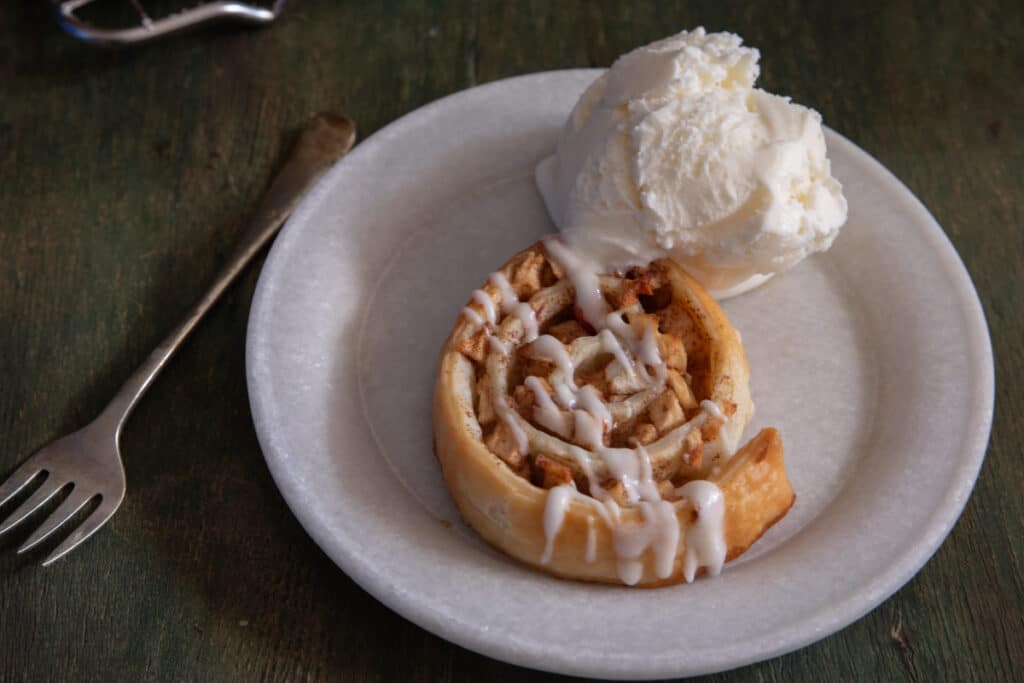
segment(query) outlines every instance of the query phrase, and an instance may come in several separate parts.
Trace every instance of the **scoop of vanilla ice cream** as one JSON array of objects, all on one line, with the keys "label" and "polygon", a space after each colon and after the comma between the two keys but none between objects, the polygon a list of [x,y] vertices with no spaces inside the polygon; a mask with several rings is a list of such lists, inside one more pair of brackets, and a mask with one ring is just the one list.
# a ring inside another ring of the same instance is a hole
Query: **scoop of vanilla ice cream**
[{"label": "scoop of vanilla ice cream", "polygon": [[607,269],[624,268],[667,255],[680,263],[720,299],[758,286],[774,273],[788,269],[812,253],[829,249],[848,213],[840,184],[832,177],[819,113],[752,86],[759,75],[759,51],[742,45],[742,38],[730,33],[708,33],[698,27],[625,54],[583,94],[566,123],[554,155],[537,166],[537,181],[550,214],[572,248]]}]

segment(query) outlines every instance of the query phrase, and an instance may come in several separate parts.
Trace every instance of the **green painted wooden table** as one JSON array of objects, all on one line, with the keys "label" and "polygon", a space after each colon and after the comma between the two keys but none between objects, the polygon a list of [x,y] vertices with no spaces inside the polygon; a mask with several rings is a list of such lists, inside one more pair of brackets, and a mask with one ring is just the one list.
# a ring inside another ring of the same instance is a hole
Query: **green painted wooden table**
[{"label": "green painted wooden table", "polygon": [[[1024,469],[1020,462],[1024,433],[1024,229],[1024,11],[1018,2],[864,4],[678,2],[390,2],[294,1],[276,26],[258,31],[217,29],[133,51],[102,52],[59,33],[40,0],[0,6],[0,475],[48,440],[87,421],[200,293],[215,271],[298,126],[315,110],[343,110],[358,121],[363,135],[438,97],[496,78],[555,68],[608,65],[620,52],[689,26],[735,30],[763,52],[761,85],[819,109],[827,122],[881,160],[929,207],[959,250],[978,288],[990,324],[996,360],[997,393],[992,443],[975,492],[951,536],[919,575],[882,606],[839,633],[796,653],[709,680],[1007,680],[1024,677]],[[113,522],[68,559],[45,571],[37,565],[43,553],[14,556],[25,530],[0,540],[0,681],[93,680],[548,680],[553,678],[493,661],[438,639],[390,612],[351,582],[307,537],[279,497],[263,462],[247,408],[243,353],[246,319],[257,271],[254,267],[219,305],[142,403],[124,434],[129,496]]]}]

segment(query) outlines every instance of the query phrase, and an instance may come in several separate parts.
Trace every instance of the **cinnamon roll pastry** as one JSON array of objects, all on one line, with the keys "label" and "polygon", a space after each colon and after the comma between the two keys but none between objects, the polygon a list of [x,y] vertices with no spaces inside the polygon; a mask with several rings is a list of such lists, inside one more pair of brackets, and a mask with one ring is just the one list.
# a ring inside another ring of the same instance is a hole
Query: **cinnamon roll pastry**
[{"label": "cinnamon roll pastry", "polygon": [[650,586],[693,580],[698,573],[718,574],[723,563],[740,555],[789,510],[795,498],[784,469],[782,441],[775,429],[764,429],[743,447],[737,448],[752,411],[747,361],[737,333],[713,298],[675,262],[664,259],[621,273],[598,273],[553,237],[516,254],[471,295],[443,349],[434,400],[435,449],[447,485],[466,522],[492,545],[518,560],[558,576],[580,580]]}]

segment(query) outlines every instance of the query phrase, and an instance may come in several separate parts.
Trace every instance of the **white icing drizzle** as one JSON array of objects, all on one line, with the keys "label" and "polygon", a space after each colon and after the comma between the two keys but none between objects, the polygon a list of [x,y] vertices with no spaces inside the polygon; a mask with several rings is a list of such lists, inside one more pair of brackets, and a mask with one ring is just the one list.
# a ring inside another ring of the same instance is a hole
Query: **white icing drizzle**
[{"label": "white icing drizzle", "polygon": [[643,445],[637,445],[636,449],[639,475],[637,479],[637,490],[641,498],[645,500],[656,501],[661,501],[661,496],[656,483],[653,478],[652,468],[649,455],[646,449]]},{"label": "white icing drizzle", "polygon": [[542,426],[565,438],[569,438],[572,433],[569,415],[561,411],[549,395],[540,379],[534,376],[525,378],[524,384],[534,395],[536,404],[533,414],[535,421]]},{"label": "white icing drizzle", "polygon": [[643,564],[641,560],[630,558],[624,558],[620,556],[617,568],[620,579],[628,585],[634,585],[639,581],[642,576],[643,570]]},{"label": "white icing drizzle", "polygon": [[606,463],[612,476],[622,482],[628,503],[635,504],[641,501],[656,501],[662,499],[653,478],[650,461],[647,451],[643,446],[639,446],[635,449],[621,448],[603,448],[598,451]]},{"label": "white icing drizzle", "polygon": [[[498,288],[501,299],[500,306],[502,313],[518,318],[522,322],[524,329],[524,335],[523,344],[532,341],[538,336],[538,323],[535,312],[527,302],[520,302],[511,285],[503,273],[496,271],[489,276],[488,281]],[[483,317],[469,306],[463,308],[463,313],[474,323],[481,326],[486,322],[493,326],[496,322],[497,309],[494,302],[490,295],[482,289],[476,289],[471,296],[472,300],[481,306],[484,313]]]},{"label": "white icing drizzle", "polygon": [[493,300],[490,297],[485,291],[479,289],[472,292],[472,299],[482,307],[484,312],[484,317],[487,322],[493,325],[496,319],[496,312]]},{"label": "white icing drizzle", "polygon": [[[553,552],[553,543],[564,522],[565,514],[572,499],[592,507],[599,516],[611,526],[612,521],[609,509],[599,501],[578,492],[573,484],[555,486],[548,491],[543,519],[543,524],[545,535],[545,549],[540,560],[545,565],[550,559],[551,553],[548,548]],[[588,538],[591,530],[593,533],[594,551],[596,559],[596,530],[593,526],[593,519],[588,516]]]},{"label": "white icing drizzle", "polygon": [[725,561],[727,549],[724,537],[724,517],[725,505],[724,496],[720,488],[713,483],[705,480],[694,480],[677,489],[675,493],[688,499],[697,514],[697,520],[691,525],[686,534],[686,544],[683,560],[684,579],[688,582],[692,582],[699,568],[704,567],[710,576],[718,576]]},{"label": "white icing drizzle", "polygon": [[[610,528],[620,579],[631,586],[644,578],[644,554],[651,550],[655,577],[671,577],[681,534],[679,511],[687,503],[697,512],[697,521],[687,529],[683,562],[684,578],[691,582],[701,566],[711,575],[718,575],[725,560],[724,519],[724,496],[715,484],[702,480],[692,481],[674,491],[682,500],[664,501],[653,477],[650,458],[645,448],[606,448],[603,435],[613,427],[611,411],[593,386],[576,387],[574,360],[561,341],[550,335],[539,335],[536,313],[527,303],[520,302],[506,276],[496,271],[488,280],[499,291],[501,312],[519,319],[523,326],[523,343],[531,342],[534,355],[555,364],[549,380],[554,398],[539,377],[527,377],[524,383],[535,397],[533,417],[537,424],[581,444],[603,460],[610,476],[621,482],[626,501],[640,511],[641,522],[625,522],[616,499],[600,485],[584,452],[574,446],[572,452],[589,483],[590,496],[579,493],[573,484],[556,486],[548,492],[543,518],[545,545],[540,560],[543,565],[551,561],[554,545],[573,499],[590,506]],[[658,346],[656,325],[647,324],[640,336],[624,317],[625,311],[608,312],[596,266],[579,258],[555,238],[544,241],[547,251],[564,269],[575,289],[578,312],[596,331],[601,350],[612,355],[628,377],[650,387],[653,381],[664,385],[667,374]],[[521,453],[528,454],[528,437],[506,397],[494,402],[499,416],[508,424]],[[470,308],[463,309],[469,319],[479,325],[495,322],[495,302],[482,290],[476,290],[472,298],[483,308],[483,317]],[[728,422],[719,405],[704,399],[701,413],[684,426],[686,432],[700,428],[709,417]],[[597,533],[592,515],[587,517],[586,562],[596,561]],[[508,355],[507,343],[489,333],[492,350]],[[723,443],[729,438],[721,429]]]},{"label": "white icing drizzle", "polygon": [[652,323],[645,327],[644,334],[640,341],[637,356],[641,363],[657,368],[661,368],[664,364],[658,347],[656,335],[656,326]]},{"label": "white icing drizzle", "polygon": [[603,427],[609,429],[612,427],[612,417],[606,403],[602,401],[596,389],[588,384],[580,388],[575,397],[583,411],[587,412],[600,422]]},{"label": "white icing drizzle", "polygon": [[501,296],[503,310],[506,309],[518,302],[518,298],[505,275],[501,271],[496,271],[491,274],[487,280],[497,287]]},{"label": "white icing drizzle", "polygon": [[572,360],[563,344],[556,338],[550,335],[542,335],[533,340],[532,347],[537,354],[554,363],[563,376],[563,382],[575,392],[574,374],[575,370]]},{"label": "white icing drizzle", "polygon": [[588,563],[593,563],[596,558],[597,532],[594,523],[593,517],[587,517],[588,530],[586,551],[585,556],[585,561]]},{"label": "white icing drizzle", "polygon": [[536,339],[538,335],[538,323],[535,312],[528,303],[516,303],[511,306],[509,314],[519,318],[523,325],[524,329],[524,342],[530,342]]},{"label": "white icing drizzle", "polygon": [[[543,564],[549,561],[555,539],[564,520],[569,498],[576,497],[594,506],[611,530],[619,577],[626,585],[634,585],[643,577],[643,555],[649,549],[653,552],[655,576],[668,579],[672,572],[680,536],[680,527],[677,515],[678,505],[662,499],[652,476],[650,460],[642,445],[636,449],[615,449],[600,447],[596,449],[606,461],[613,476],[623,482],[629,502],[639,507],[643,520],[640,524],[626,523],[621,519],[621,511],[615,500],[602,487],[592,485],[592,498],[585,497],[570,486],[555,487],[549,491],[544,514],[545,550],[541,560]],[[596,531],[592,528],[593,519],[588,517],[587,561],[591,562],[596,555]]]},{"label": "white icing drizzle", "polygon": [[462,309],[462,313],[474,324],[478,326],[482,326],[485,321],[475,310],[468,306],[467,306]]},{"label": "white icing drizzle", "polygon": [[680,535],[680,525],[676,513],[676,508],[671,502],[660,500],[652,504],[653,512],[654,532],[652,542],[655,564],[655,574],[660,578],[668,578],[672,572]]},{"label": "white icing drizzle", "polygon": [[627,356],[617,337],[608,329],[604,329],[599,333],[598,338],[604,351],[612,354],[615,359],[622,367],[628,377],[633,378],[636,376],[633,364]]},{"label": "white icing drizzle", "polygon": [[[489,276],[488,281],[498,289],[501,300],[500,305],[502,313],[518,318],[523,325],[524,337],[521,341],[525,343],[535,340],[538,334],[538,323],[535,312],[528,303],[519,301],[518,297],[503,273],[496,271]],[[482,289],[476,289],[470,297],[483,309],[483,317],[469,306],[463,308],[463,312],[472,323],[482,327],[487,324],[486,333],[490,350],[504,356],[508,355],[510,351],[509,343],[495,335],[493,328],[497,321],[497,314],[495,303],[489,294]],[[520,452],[524,456],[529,453],[529,437],[516,419],[514,412],[503,400],[496,403],[496,411],[509,428]]]},{"label": "white icing drizzle", "polygon": [[603,446],[603,433],[604,429],[602,423],[593,415],[585,410],[581,410],[577,409],[572,411],[574,422],[574,440],[586,447],[596,450]]},{"label": "white icing drizzle", "polygon": [[[647,369],[648,365],[652,366],[658,374],[656,379],[659,383],[663,378],[660,373],[664,370],[664,364],[658,348],[653,324],[647,326],[643,337],[638,338],[631,325],[622,318],[627,312],[620,309],[607,315],[605,319],[606,327],[602,334],[610,332],[614,334],[615,343],[622,349],[621,343],[623,340],[639,363],[634,371],[632,364],[623,364],[618,355],[615,357],[626,370],[627,375],[631,378],[638,374],[644,383],[650,383],[652,379]],[[609,341],[609,347],[604,350],[614,353]],[[602,344],[605,344],[606,337],[602,337]]]},{"label": "white icing drizzle", "polygon": [[543,565],[550,562],[553,552],[555,539],[563,524],[567,508],[576,489],[569,485],[559,485],[549,490],[544,514],[543,523],[546,540],[544,550],[540,560]]},{"label": "white icing drizzle", "polygon": [[557,382],[553,388],[555,392],[555,397],[558,403],[563,407],[567,409],[573,408],[576,403],[576,395],[574,392],[574,387],[564,382]]},{"label": "white icing drizzle", "polygon": [[643,569],[642,556],[649,549],[653,550],[655,575],[659,578],[668,578],[672,573],[680,532],[676,506],[669,501],[659,500],[641,502],[638,506],[644,519],[640,525],[628,525],[620,524],[613,527],[614,547],[619,560],[620,579],[632,586],[641,578]]},{"label": "white icing drizzle", "polygon": [[[570,502],[573,498],[592,506],[609,527],[612,533],[613,548],[617,558],[617,569],[621,580],[628,585],[635,585],[643,576],[643,554],[650,548],[654,554],[655,574],[660,578],[667,578],[671,575],[680,534],[675,504],[662,500],[640,502],[639,507],[644,520],[639,524],[629,524],[622,521],[621,510],[613,498],[607,497],[600,501],[582,495],[570,485],[561,485],[549,490],[544,516],[545,547],[541,557],[541,563],[546,564],[550,561],[555,539],[561,528]],[[585,560],[590,563],[596,559],[596,530],[593,526],[593,519],[588,517],[588,533]]]},{"label": "white icing drizzle", "polygon": [[555,239],[548,239],[543,242],[548,252],[565,270],[576,291],[576,302],[585,320],[596,329],[601,329],[607,312],[607,306],[600,288],[598,268],[592,264],[586,263],[559,241]]},{"label": "white icing drizzle", "polygon": [[708,399],[703,399],[700,404],[701,408],[712,417],[724,422],[728,421],[726,417],[719,407],[715,402]]},{"label": "white icing drizzle", "polygon": [[[555,364],[558,371],[551,376],[556,401],[567,410],[572,410],[573,427],[572,434],[576,442],[595,450],[603,447],[603,435],[612,425],[611,414],[595,389],[589,385],[579,388],[575,385],[573,361],[565,347],[559,340],[549,335],[543,335],[535,340],[533,348],[537,355]],[[562,428],[566,414],[561,412],[536,378],[527,378],[525,383],[537,398],[536,416],[539,424],[566,437]]]},{"label": "white icing drizzle", "polygon": [[735,454],[739,446],[739,441],[741,434],[737,432],[731,433],[723,427],[719,433],[718,438],[720,445],[720,449],[724,456],[729,457]]},{"label": "white icing drizzle", "polygon": [[727,417],[716,403],[708,399],[703,399],[700,404],[703,411],[712,417],[721,421],[723,425],[719,432],[717,439],[719,443],[721,452],[727,457],[731,457],[735,453],[738,446],[739,433],[732,434],[726,429]]},{"label": "white icing drizzle", "polygon": [[501,299],[501,308],[503,313],[518,318],[523,324],[525,337],[522,341],[526,343],[534,340],[538,334],[538,324],[535,313],[528,303],[520,302],[507,277],[497,270],[488,277],[489,282],[498,288]]},{"label": "white icing drizzle", "polygon": [[509,407],[504,398],[495,403],[495,409],[499,416],[506,424],[516,442],[519,453],[525,456],[529,453],[529,441],[528,436],[515,418],[513,409]]},{"label": "white icing drizzle", "polygon": [[620,310],[608,314],[604,320],[605,328],[610,330],[620,337],[626,339],[630,339],[633,335],[632,329],[628,322],[623,319],[624,312]]}]

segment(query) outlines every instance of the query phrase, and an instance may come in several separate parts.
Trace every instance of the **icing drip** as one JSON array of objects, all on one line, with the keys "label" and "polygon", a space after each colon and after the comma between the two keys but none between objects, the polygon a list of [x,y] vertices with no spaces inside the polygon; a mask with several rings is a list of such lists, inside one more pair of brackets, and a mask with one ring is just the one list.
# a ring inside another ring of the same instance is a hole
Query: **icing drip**
[{"label": "icing drip", "polygon": [[575,384],[574,377],[575,369],[572,360],[564,346],[557,338],[549,335],[541,335],[534,340],[532,347],[537,354],[554,363],[563,376],[561,382],[570,388],[575,395]]},{"label": "icing drip", "polygon": [[703,410],[712,417],[722,421],[723,423],[727,421],[727,418],[716,403],[707,399],[701,401],[700,405]]},{"label": "icing drip", "polygon": [[717,438],[722,452],[726,457],[731,457],[736,451],[740,434],[736,433],[732,434],[725,427],[728,419],[719,406],[715,402],[705,399],[700,404],[703,411],[712,417],[721,421],[724,425],[720,430]]},{"label": "icing drip", "polygon": [[627,500],[631,504],[635,504],[641,500],[645,491],[641,491],[641,488],[647,489],[641,482],[643,475],[641,462],[642,458],[638,451],[625,448],[609,448],[601,450],[600,454],[607,465],[609,472],[614,479],[621,481]]},{"label": "icing drip", "polygon": [[487,323],[494,325],[496,318],[496,313],[494,303],[488,294],[482,290],[478,289],[472,293],[472,299],[482,307],[484,312],[484,316]]},{"label": "icing drip", "polygon": [[489,276],[488,280],[499,289],[503,309],[506,309],[518,302],[518,298],[505,275],[498,270]]},{"label": "icing drip", "polygon": [[596,389],[592,386],[586,385],[580,389],[576,395],[576,399],[580,407],[595,418],[603,427],[610,429],[612,426],[612,417],[606,403],[602,401]]},{"label": "icing drip", "polygon": [[[604,459],[613,477],[621,481],[629,503],[641,510],[641,523],[627,523],[622,520],[620,506],[607,491],[591,482],[592,497],[583,496],[571,485],[553,487],[548,494],[544,516],[545,548],[541,563],[549,562],[555,539],[562,526],[570,498],[592,505],[611,530],[619,577],[627,585],[635,585],[643,576],[643,556],[649,549],[653,555],[655,577],[664,578],[671,576],[681,535],[678,511],[687,500],[697,513],[697,521],[687,530],[684,557],[684,579],[691,583],[700,567],[704,567],[712,577],[720,573],[726,554],[724,535],[724,497],[716,484],[703,480],[694,480],[675,490],[682,500],[672,502],[662,499],[652,475],[651,463],[643,445],[633,449],[597,447],[595,451]],[[589,517],[586,558],[596,557],[596,533],[592,526],[593,520]],[[703,414],[691,421],[691,429],[699,428],[708,414]]]},{"label": "icing drip", "polygon": [[507,426],[515,442],[518,450],[524,456],[529,454],[529,439],[527,434],[519,423],[519,417],[509,405],[506,397],[498,397],[494,404],[495,411]]},{"label": "icing drip", "polygon": [[582,260],[557,239],[546,239],[543,244],[552,258],[564,268],[576,291],[576,303],[585,320],[596,329],[601,329],[607,310],[607,305],[601,292],[598,269]]},{"label": "icing drip", "polygon": [[475,310],[467,306],[462,309],[462,313],[474,324],[478,326],[482,326],[485,322]]},{"label": "icing drip", "polygon": [[[487,280],[499,290],[501,313],[520,319],[524,333],[523,343],[533,341],[538,336],[538,323],[535,312],[528,303],[520,302],[511,285],[503,273],[494,271]],[[476,289],[470,297],[483,309],[483,317],[468,305],[461,310],[473,324],[482,327],[486,324],[486,332],[489,348],[496,353],[507,357],[510,351],[508,342],[496,336],[492,328],[497,323],[495,303],[489,294],[482,289]],[[513,415],[513,411],[502,400],[496,407],[499,416],[508,426],[522,455],[527,455],[529,451],[528,436]]]},{"label": "icing drip", "polygon": [[610,330],[621,338],[630,339],[633,335],[632,329],[627,321],[623,319],[623,311],[614,311],[606,316],[604,320],[605,328]]},{"label": "icing drip", "polygon": [[552,488],[549,492],[545,509],[543,523],[546,541],[544,550],[540,560],[542,564],[547,564],[551,559],[554,547],[554,541],[564,522],[566,511],[575,490],[571,485],[561,485]]},{"label": "icing drip", "polygon": [[724,518],[725,504],[724,497],[719,487],[710,482],[702,480],[693,480],[676,490],[677,494],[687,498],[697,514],[697,519],[687,531],[683,565],[684,577],[687,582],[692,582],[699,568],[704,567],[710,576],[718,576],[725,561],[727,550],[724,535]]},{"label": "icing drip", "polygon": [[574,407],[576,402],[576,396],[573,390],[573,387],[566,383],[556,383],[554,388],[555,392],[555,397],[558,403],[563,407],[567,409],[570,409]]},{"label": "icing drip", "polygon": [[611,414],[594,387],[588,385],[579,390],[573,403],[578,404],[581,410],[571,411],[575,419],[575,439],[595,451],[599,451],[604,445],[604,432],[611,429]]},{"label": "icing drip", "polygon": [[588,527],[587,546],[586,545],[585,561],[588,563],[593,563],[596,558],[596,549],[597,533],[592,516],[587,518]]},{"label": "icing drip", "polygon": [[598,336],[603,350],[608,353],[611,353],[615,359],[621,366],[628,377],[633,378],[636,376],[633,366],[633,364],[627,356],[617,337],[608,329],[603,329]]},{"label": "icing drip", "polygon": [[533,376],[525,378],[524,385],[534,394],[536,406],[533,415],[537,423],[564,438],[569,438],[571,434],[569,416],[560,410],[547,392],[543,384],[539,378]]},{"label": "icing drip", "polygon": [[666,578],[671,575],[680,534],[679,524],[676,515],[676,506],[667,501],[659,499],[655,501],[645,501],[638,504],[644,521],[638,525],[628,525],[619,524],[613,527],[614,548],[619,559],[620,578],[629,585],[635,584],[642,576],[643,567],[642,556],[649,549],[653,550],[655,575],[659,578]]},{"label": "icing drip", "polygon": [[657,368],[663,368],[664,364],[657,343],[656,334],[657,330],[655,324],[650,324],[645,327],[644,334],[640,341],[639,348],[637,356],[641,363]]},{"label": "icing drip", "polygon": [[522,322],[524,329],[524,343],[532,341],[538,336],[538,325],[535,313],[528,303],[520,302],[506,276],[500,272],[493,272],[488,279],[493,285],[498,288],[501,299],[501,308],[503,313],[517,318]]},{"label": "icing drip", "polygon": [[586,447],[596,450],[600,448],[603,444],[603,433],[604,429],[602,423],[590,413],[584,410],[573,410],[574,426],[574,439]]},{"label": "icing drip", "polygon": [[538,322],[535,313],[528,303],[516,303],[510,309],[510,314],[518,318],[522,322],[524,329],[524,342],[530,342],[536,339],[538,335]]}]

